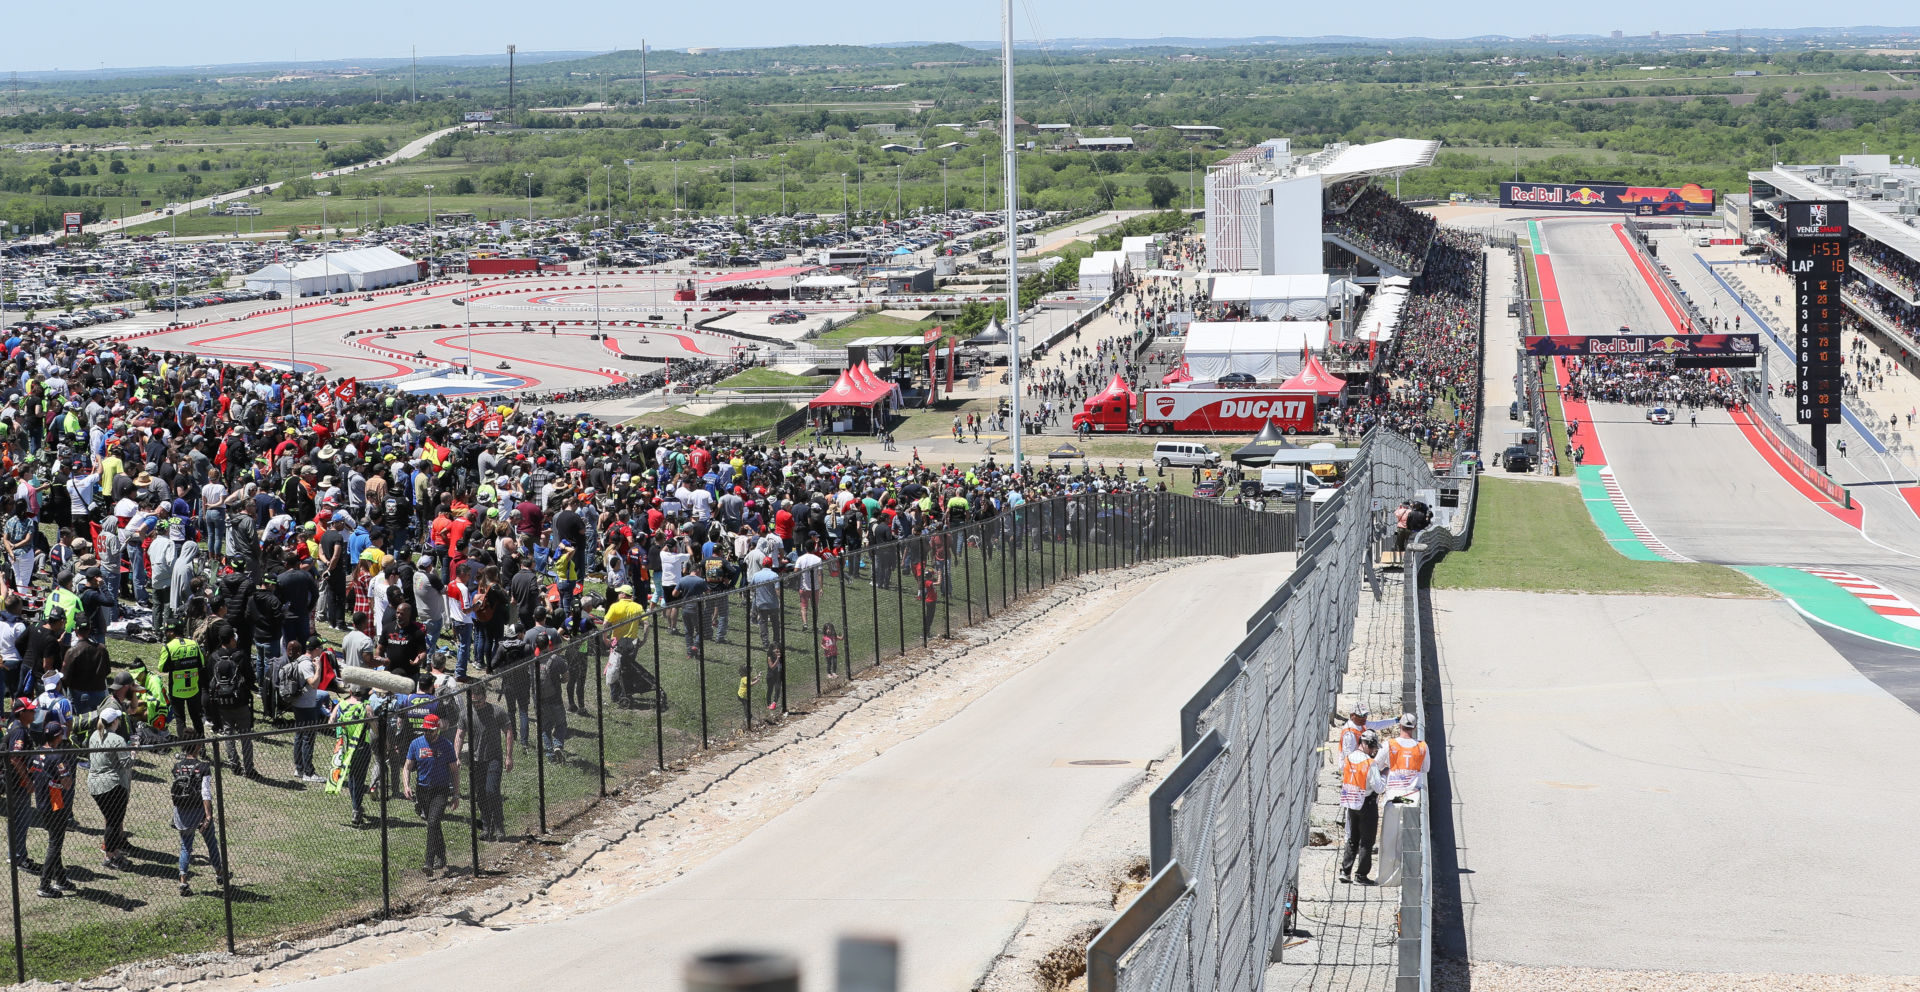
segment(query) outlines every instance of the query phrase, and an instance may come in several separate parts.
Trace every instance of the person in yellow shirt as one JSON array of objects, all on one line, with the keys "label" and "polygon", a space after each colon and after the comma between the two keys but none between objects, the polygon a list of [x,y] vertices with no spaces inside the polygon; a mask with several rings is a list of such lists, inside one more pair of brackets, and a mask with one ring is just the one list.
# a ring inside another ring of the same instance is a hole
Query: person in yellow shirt
[{"label": "person in yellow shirt", "polygon": [[100,476],[100,491],[104,498],[112,495],[114,483],[117,477],[125,472],[124,461],[109,448],[106,456],[99,461],[98,469]]}]

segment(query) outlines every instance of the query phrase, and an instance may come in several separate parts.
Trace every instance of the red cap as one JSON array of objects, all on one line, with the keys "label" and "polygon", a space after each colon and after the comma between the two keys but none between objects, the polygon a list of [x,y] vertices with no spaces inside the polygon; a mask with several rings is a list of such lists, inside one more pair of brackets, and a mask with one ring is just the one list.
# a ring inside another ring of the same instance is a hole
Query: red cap
[{"label": "red cap", "polygon": [[437,730],[440,725],[440,717],[436,714],[428,714],[423,719],[422,724],[423,730]]}]

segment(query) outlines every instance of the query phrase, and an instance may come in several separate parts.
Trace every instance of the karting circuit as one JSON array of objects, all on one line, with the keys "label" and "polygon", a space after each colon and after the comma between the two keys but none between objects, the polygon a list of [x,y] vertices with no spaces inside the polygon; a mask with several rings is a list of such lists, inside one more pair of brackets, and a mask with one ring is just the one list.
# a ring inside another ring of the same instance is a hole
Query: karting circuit
[{"label": "karting circuit", "polygon": [[[813,303],[674,300],[676,281],[685,282],[686,271],[599,276],[570,273],[503,279],[439,281],[400,288],[303,300],[291,308],[279,303],[225,306],[182,326],[113,327],[113,336],[155,350],[189,352],[222,360],[314,372],[372,383],[391,382],[410,393],[491,395],[524,391],[550,393],[624,383],[630,377],[677,360],[735,360],[749,353],[781,349],[832,317],[844,317],[858,306],[853,300]],[[797,323],[773,324],[767,317],[784,310],[800,310],[807,318]]]}]

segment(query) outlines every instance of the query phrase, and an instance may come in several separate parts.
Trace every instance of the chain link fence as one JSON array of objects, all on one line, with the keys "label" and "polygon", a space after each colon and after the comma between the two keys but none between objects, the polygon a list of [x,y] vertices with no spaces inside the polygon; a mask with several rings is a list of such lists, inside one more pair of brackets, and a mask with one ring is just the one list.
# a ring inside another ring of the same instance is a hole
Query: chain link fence
[{"label": "chain link fence", "polygon": [[[651,609],[624,630],[599,630],[584,608],[570,638],[538,653],[509,638],[496,671],[440,692],[370,699],[363,716],[348,708],[341,720],[205,740],[204,798],[175,798],[176,766],[189,752],[179,740],[88,750],[86,741],[16,753],[4,778],[13,863],[9,955],[17,979],[79,980],[121,962],[208,951],[237,952],[404,915],[539,863],[602,799],[638,779],[778,723],[868,670],[1013,609],[1024,597],[1080,576],[1164,558],[1280,552],[1293,549],[1292,520],[1167,493],[1113,491],[1031,502],[959,527],[849,550],[808,569],[748,575],[737,587]],[[124,770],[124,787],[92,795],[95,774],[104,783]],[[164,961],[144,973],[164,982],[172,970]],[[301,783],[306,768],[324,781]],[[37,897],[43,877],[54,895]]]},{"label": "chain link fence", "polygon": [[1292,912],[1321,745],[1347,663],[1359,596],[1381,551],[1404,542],[1391,535],[1398,502],[1417,497],[1437,506],[1441,486],[1414,444],[1396,435],[1377,430],[1368,434],[1344,486],[1314,517],[1294,571],[1249,622],[1247,636],[1181,712],[1182,757],[1149,799],[1151,882],[1087,948],[1090,992],[1249,992],[1259,989]]}]

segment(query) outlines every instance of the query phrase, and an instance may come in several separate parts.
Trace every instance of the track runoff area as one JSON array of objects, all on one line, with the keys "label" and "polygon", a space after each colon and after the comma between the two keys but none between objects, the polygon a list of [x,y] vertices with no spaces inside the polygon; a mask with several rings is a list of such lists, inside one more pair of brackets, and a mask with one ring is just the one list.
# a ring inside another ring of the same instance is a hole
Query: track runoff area
[{"label": "track runoff area", "polygon": [[[600,276],[597,290],[592,273],[558,273],[507,279],[443,281],[302,301],[290,310],[284,301],[182,313],[180,327],[155,326],[114,335],[138,346],[374,382],[395,382],[399,388],[417,392],[488,395],[521,391],[550,392],[613,385],[672,360],[730,360],[747,346],[779,347],[757,339],[793,340],[825,320],[851,312],[853,304],[805,305],[806,319],[799,324],[772,324],[768,317],[795,304],[673,300],[674,285],[689,278],[683,270]],[[420,375],[467,366],[470,354],[474,376]],[[596,340],[596,313],[606,336]],[[168,315],[147,315],[156,325]]]},{"label": "track runoff area", "polygon": [[[1906,913],[1920,864],[1903,852],[1920,800],[1871,756],[1882,737],[1902,741],[1920,728],[1920,520],[1899,490],[1913,478],[1842,425],[1852,456],[1833,461],[1853,505],[1843,507],[1807,485],[1746,420],[1715,406],[1678,410],[1672,423],[1649,423],[1646,405],[1566,402],[1587,453],[1577,481],[1596,525],[1629,558],[1717,563],[1739,568],[1781,595],[1773,600],[1438,591],[1434,594],[1453,816],[1435,847],[1456,857],[1462,924],[1438,937],[1442,952],[1472,960],[1476,987],[1828,989],[1914,987],[1867,977],[1920,974]],[[1661,277],[1623,241],[1615,219],[1539,218],[1529,227],[1550,334],[1680,333],[1684,322]],[[1696,251],[1685,238],[1666,237],[1659,257],[1688,286]],[[1789,363],[1793,328],[1760,327],[1774,363]],[[1716,986],[1677,973],[1739,973]],[[1755,330],[1756,315],[1742,310],[1742,330]],[[1727,298],[1712,312],[1732,318]]]}]

